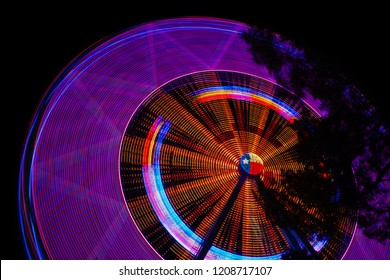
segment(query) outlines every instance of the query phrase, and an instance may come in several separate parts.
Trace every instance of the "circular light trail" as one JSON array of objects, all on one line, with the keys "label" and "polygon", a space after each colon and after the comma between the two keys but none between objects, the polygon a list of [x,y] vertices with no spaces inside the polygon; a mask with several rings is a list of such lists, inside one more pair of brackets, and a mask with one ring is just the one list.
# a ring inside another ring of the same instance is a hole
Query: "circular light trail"
[{"label": "circular light trail", "polygon": [[[335,215],[332,219],[337,225],[337,230],[331,232],[327,226],[328,207],[314,207],[291,195],[282,182],[282,170],[303,170],[304,166],[298,161],[295,147],[299,141],[298,133],[294,128],[294,121],[298,119],[309,126],[311,120],[319,117],[307,104],[284,89],[264,79],[251,75],[229,71],[204,71],[182,76],[163,85],[147,97],[132,116],[123,139],[121,153],[121,172],[122,186],[129,210],[136,224],[151,246],[165,259],[280,259],[291,251],[307,247],[319,258],[337,258],[345,237],[345,225],[353,234],[354,224],[353,215],[348,214],[348,208],[343,204],[331,205]],[[307,112],[302,117],[300,111]],[[290,222],[292,216],[296,221]]]}]

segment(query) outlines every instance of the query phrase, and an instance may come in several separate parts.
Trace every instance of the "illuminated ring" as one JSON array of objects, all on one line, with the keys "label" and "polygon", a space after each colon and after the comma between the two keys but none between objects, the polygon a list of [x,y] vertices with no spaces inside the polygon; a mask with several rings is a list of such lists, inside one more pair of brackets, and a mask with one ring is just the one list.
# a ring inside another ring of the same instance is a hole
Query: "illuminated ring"
[{"label": "illuminated ring", "polygon": [[[282,183],[282,170],[302,170],[303,166],[297,159],[295,148],[299,141],[298,133],[293,128],[296,119],[308,124],[319,117],[315,111],[299,98],[273,83],[255,76],[229,71],[203,71],[189,74],[170,81],[154,91],[140,106],[131,118],[124,137],[121,152],[121,171],[122,185],[127,203],[133,218],[146,239],[163,258],[216,259],[281,259],[290,251],[309,242],[314,254],[325,254],[323,258],[337,258],[349,242],[344,242],[346,227],[351,237],[354,229],[354,216],[345,205],[332,206],[335,215],[331,221],[339,223],[339,229],[331,233],[322,221],[327,219],[327,207],[315,207],[315,214],[309,214],[314,208],[302,202],[300,198],[288,195],[288,190]],[[267,204],[273,198],[266,198],[271,194],[284,203],[284,210],[298,219],[299,229],[292,229],[273,219],[273,211]],[[296,241],[292,235],[299,232],[303,240]],[[262,180],[266,189],[260,189],[258,180]],[[302,117],[299,111],[310,112]]]}]

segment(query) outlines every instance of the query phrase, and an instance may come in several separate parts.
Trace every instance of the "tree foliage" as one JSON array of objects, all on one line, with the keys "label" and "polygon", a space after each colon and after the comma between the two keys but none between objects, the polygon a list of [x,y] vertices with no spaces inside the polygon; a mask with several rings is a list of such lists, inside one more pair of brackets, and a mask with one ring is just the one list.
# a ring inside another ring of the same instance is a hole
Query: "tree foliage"
[{"label": "tree foliage", "polygon": [[[390,136],[388,124],[381,117],[375,108],[367,99],[342,72],[327,63],[314,54],[299,48],[295,44],[268,30],[254,27],[242,35],[248,44],[256,63],[264,65],[270,74],[274,76],[278,83],[291,90],[300,97],[310,96],[321,101],[321,109],[327,112],[320,120],[311,120],[309,129],[303,121],[296,121],[292,126],[298,133],[300,140],[296,148],[299,159],[306,167],[301,171],[285,170],[283,183],[289,185],[294,195],[298,195],[311,203],[316,203],[325,197],[330,201],[337,185],[347,186],[348,194],[342,199],[349,199],[351,204],[355,203],[359,210],[358,222],[359,226],[367,236],[382,242],[390,239],[390,185],[388,181],[390,173]],[[328,172],[322,169],[333,170]],[[305,111],[300,113],[305,116]]]}]

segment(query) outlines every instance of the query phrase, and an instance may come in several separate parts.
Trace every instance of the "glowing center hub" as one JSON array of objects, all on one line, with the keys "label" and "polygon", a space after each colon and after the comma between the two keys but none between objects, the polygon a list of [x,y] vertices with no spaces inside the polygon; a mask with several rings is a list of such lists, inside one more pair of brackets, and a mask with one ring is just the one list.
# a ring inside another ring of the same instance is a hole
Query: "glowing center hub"
[{"label": "glowing center hub", "polygon": [[264,168],[264,164],[262,159],[257,155],[253,153],[246,153],[241,157],[240,162],[240,166],[242,170],[248,174],[252,175],[256,175],[260,174],[263,170]]}]

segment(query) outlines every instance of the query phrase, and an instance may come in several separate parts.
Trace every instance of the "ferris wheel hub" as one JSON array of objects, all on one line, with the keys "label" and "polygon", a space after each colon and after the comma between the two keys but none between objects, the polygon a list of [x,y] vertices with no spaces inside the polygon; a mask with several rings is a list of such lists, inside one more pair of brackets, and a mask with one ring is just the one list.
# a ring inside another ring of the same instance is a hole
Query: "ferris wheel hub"
[{"label": "ferris wheel hub", "polygon": [[260,156],[250,152],[248,152],[241,156],[240,161],[240,166],[242,170],[246,173],[250,175],[258,175],[263,171],[264,167],[264,163]]}]

